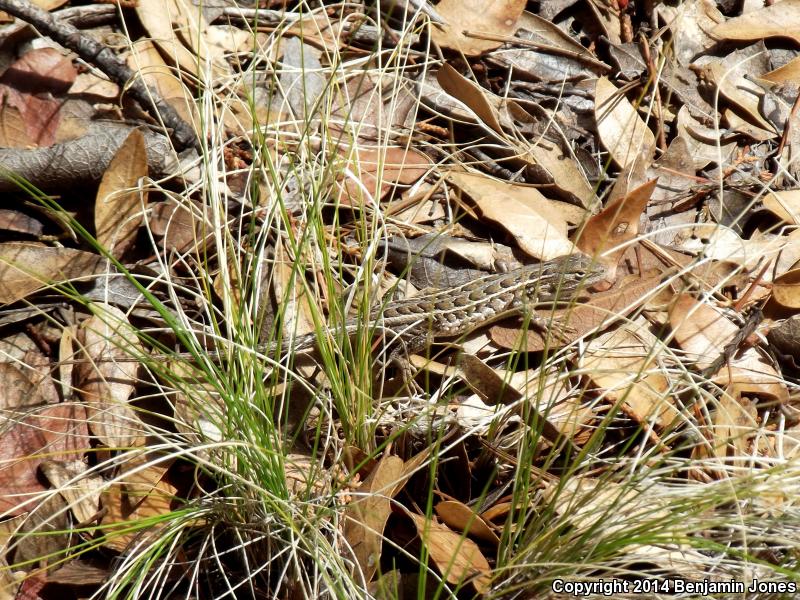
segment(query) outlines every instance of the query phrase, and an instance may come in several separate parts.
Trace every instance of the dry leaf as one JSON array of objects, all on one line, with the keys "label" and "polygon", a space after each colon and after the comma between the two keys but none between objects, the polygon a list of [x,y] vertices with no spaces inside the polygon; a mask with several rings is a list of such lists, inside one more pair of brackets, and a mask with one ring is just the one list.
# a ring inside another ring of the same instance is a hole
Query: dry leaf
[{"label": "dry leaf", "polygon": [[457,51],[469,56],[476,56],[499,47],[504,42],[469,37],[463,32],[483,33],[495,36],[512,38],[517,28],[516,24],[526,5],[525,0],[493,0],[489,2],[482,0],[441,0],[436,6],[436,10],[447,25],[431,28],[431,38],[439,46]]},{"label": "dry leaf", "polygon": [[183,0],[137,0],[136,13],[149,36],[159,48],[165,58],[173,60],[182,70],[190,74],[199,81],[204,82],[206,78],[206,65],[210,66],[212,76],[217,77],[231,76],[231,70],[224,58],[221,50],[208,43],[205,37],[208,25],[200,9]]},{"label": "dry leaf", "polygon": [[[164,101],[173,107],[185,122],[197,128],[200,122],[198,110],[191,93],[176,74],[164,61],[153,42],[148,39],[140,39],[134,43],[127,61],[129,66],[137,73],[141,73],[145,82],[159,92]],[[198,136],[202,133],[197,131]]]},{"label": "dry leaf", "polygon": [[433,561],[448,582],[455,585],[470,581],[478,593],[484,593],[488,592],[491,579],[489,564],[477,545],[471,540],[453,531],[444,525],[432,521],[421,515],[407,513],[416,526],[418,534],[425,545]]},{"label": "dry leaf", "polygon": [[24,123],[29,140],[28,144],[40,147],[46,147],[55,143],[55,135],[60,119],[61,101],[54,99],[51,94],[63,94],[73,83],[77,74],[70,57],[53,48],[41,48],[29,51],[6,70],[0,78],[0,97],[5,97],[5,104],[16,108]]},{"label": "dry leaf", "polygon": [[384,454],[375,467],[355,494],[345,513],[344,535],[350,546],[360,567],[360,571],[367,582],[371,580],[379,565],[384,528],[391,512],[391,499],[397,491],[397,482],[403,479],[404,462],[400,457]]},{"label": "dry leaf", "polygon": [[46,287],[67,281],[87,278],[106,271],[106,259],[99,255],[74,249],[61,247],[51,247],[34,243],[11,242],[0,244],[0,303],[12,303]]},{"label": "dry leaf", "polygon": [[424,175],[430,167],[430,161],[427,156],[413,149],[399,147],[371,148],[360,146],[354,146],[344,179],[342,200],[353,206],[363,206],[366,200],[365,192],[371,200],[381,200],[396,184],[411,184]]},{"label": "dry leaf", "polygon": [[7,148],[27,148],[31,143],[31,139],[28,133],[21,111],[15,106],[7,101],[5,95],[0,95],[0,147]]},{"label": "dry leaf", "polygon": [[739,328],[716,310],[707,304],[698,301],[688,294],[681,294],[675,300],[669,311],[669,322],[674,334],[676,342],[688,353],[699,369],[703,369],[711,365],[714,361],[723,351],[725,347],[735,336]]},{"label": "dry leaf", "polygon": [[442,501],[435,505],[435,511],[445,524],[454,530],[464,532],[471,536],[494,545],[499,545],[500,540],[497,535],[480,516],[473,512],[469,507],[458,501]]},{"label": "dry leaf", "polygon": [[[642,214],[649,201],[658,180],[652,180],[635,189],[626,196],[610,203],[599,213],[589,218],[576,244],[583,252],[591,256],[605,255],[600,259],[609,269],[608,278],[614,278],[619,260],[626,251],[627,243],[635,239],[640,234],[640,222]],[[606,254],[612,248],[617,249],[610,255]]]},{"label": "dry leaf", "polygon": [[15,210],[0,209],[0,230],[22,233],[35,237],[42,235],[44,228],[42,222],[23,213]]},{"label": "dry leaf", "polygon": [[[133,541],[143,542],[143,532],[138,530],[130,531],[129,521],[149,518],[162,517],[169,514],[178,489],[163,479],[169,467],[163,463],[148,466],[145,454],[139,454],[124,463],[124,469],[114,484],[109,486],[102,494],[102,505],[105,510],[101,525],[106,536],[103,541],[105,547],[123,553]],[[161,528],[169,524],[169,520],[162,520],[159,525],[155,525],[146,531],[147,536],[157,537]],[[120,533],[115,532],[119,527]]]},{"label": "dry leaf", "polygon": [[84,454],[92,449],[87,427],[85,408],[76,404],[61,403],[23,414],[6,415],[0,437],[0,488],[3,492],[0,496],[0,512],[8,516],[18,515],[32,509],[46,488],[37,475],[38,467],[43,460],[81,460]]},{"label": "dry leaf", "polygon": [[678,416],[670,390],[670,384],[665,374],[659,369],[654,357],[659,354],[651,347],[659,342],[649,336],[643,338],[625,328],[621,328],[598,337],[591,341],[581,360],[581,367],[602,391],[604,399],[613,404],[622,402],[621,409],[639,423],[646,425],[654,421],[660,430],[666,430]]},{"label": "dry leaf", "polygon": [[504,110],[505,102],[487,90],[462,75],[448,63],[443,63],[436,74],[437,80],[442,89],[454,98],[460,101],[470,109],[481,122],[496,133],[502,133],[504,124],[510,128],[513,123]]},{"label": "dry leaf", "polygon": [[552,223],[527,204],[517,201],[513,196],[493,195],[472,199],[484,218],[497,223],[509,232],[515,239],[519,247],[529,255],[540,260],[545,261],[569,254],[574,253],[574,244],[566,237],[566,224],[563,220]]},{"label": "dry leaf", "polygon": [[95,223],[97,241],[114,256],[119,258],[135,243],[138,230],[143,221],[148,202],[147,192],[138,188],[139,180],[148,174],[147,159],[144,138],[139,130],[132,130],[111,161],[99,185],[95,203]]},{"label": "dry leaf", "polygon": [[135,390],[136,374],[139,364],[129,359],[143,353],[135,329],[127,321],[125,314],[112,305],[92,304],[91,308],[94,315],[81,324],[84,358],[76,367],[76,387],[89,408],[90,428],[103,444],[111,448],[125,448],[144,444],[143,425],[136,413],[127,403]]},{"label": "dry leaf", "polygon": [[154,235],[163,237],[161,244],[167,249],[182,253],[192,250],[198,253],[202,251],[211,233],[211,226],[204,218],[205,213],[202,207],[188,199],[180,203],[171,198],[163,202],[158,202],[151,205],[148,224]]},{"label": "dry leaf", "polygon": [[622,168],[627,167],[641,155],[647,157],[652,156],[655,146],[655,136],[640,117],[637,111],[620,90],[605,77],[601,77],[597,79],[595,98],[595,116],[600,140],[609,152],[614,161]]},{"label": "dry leaf", "polygon": [[800,0],[782,0],[758,10],[754,10],[728,20],[715,26],[709,33],[719,39],[743,41],[756,41],[771,37],[786,37],[800,44]]},{"label": "dry leaf", "polygon": [[795,269],[782,274],[773,281],[772,294],[772,298],[781,306],[795,309],[800,308],[800,269]]},{"label": "dry leaf", "polygon": [[749,121],[753,122],[766,131],[774,134],[776,128],[761,114],[760,105],[764,90],[752,80],[759,77],[770,70],[763,42],[729,54],[723,59],[711,59],[703,62],[702,67],[705,76],[711,81],[717,85],[720,93],[738,108]]},{"label": "dry leaf", "polygon": [[87,476],[88,465],[83,460],[71,461],[62,461],[46,460],[41,463],[40,468],[43,474],[58,491],[75,517],[78,523],[86,524],[96,517],[99,510],[100,496],[105,484],[103,477],[96,474]]},{"label": "dry leaf", "polygon": [[580,223],[586,218],[586,210],[568,203],[547,198],[535,187],[521,184],[516,184],[494,178],[479,172],[458,171],[453,169],[445,171],[446,180],[456,186],[472,198],[477,199],[488,196],[499,197],[508,197],[541,215],[545,219],[563,235],[567,235],[567,224],[575,225]]},{"label": "dry leaf", "polygon": [[772,212],[784,221],[790,224],[795,225],[800,224],[800,190],[787,190],[773,191],[771,190],[763,197],[764,207]]}]

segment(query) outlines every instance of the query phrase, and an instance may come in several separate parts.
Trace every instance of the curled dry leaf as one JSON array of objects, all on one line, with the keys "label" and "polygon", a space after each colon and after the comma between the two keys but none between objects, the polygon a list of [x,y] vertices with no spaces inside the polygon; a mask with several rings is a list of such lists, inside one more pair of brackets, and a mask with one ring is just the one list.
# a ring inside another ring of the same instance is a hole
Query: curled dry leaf
[{"label": "curled dry leaf", "polygon": [[[436,75],[438,83],[447,94],[448,108],[453,104],[452,99],[456,99],[468,107],[475,114],[466,114],[458,118],[471,119],[477,118],[478,122],[498,135],[503,135],[503,129],[519,130],[519,123],[525,123],[532,129],[535,124],[533,117],[515,102],[498,96],[483,88],[460,74],[446,62],[438,71]],[[536,143],[532,143],[526,148],[521,148],[517,158],[546,173],[550,183],[563,192],[573,197],[584,207],[593,207],[597,202],[596,196],[584,173],[573,160],[564,160],[564,152],[558,144],[538,138]]]},{"label": "curled dry leaf", "polygon": [[139,39],[132,46],[131,53],[128,59],[128,65],[135,73],[140,73],[147,84],[154,87],[165,101],[172,106],[184,121],[196,127],[200,122],[199,113],[191,93],[164,61],[153,42],[148,39]]},{"label": "curled dry leaf", "polygon": [[595,114],[600,140],[609,152],[614,161],[623,169],[638,158],[640,154],[651,156],[655,146],[655,136],[639,116],[637,111],[620,90],[605,77],[601,77],[597,80],[595,100]]},{"label": "curled dry leaf", "polygon": [[727,386],[729,392],[737,397],[746,396],[757,396],[771,402],[785,403],[790,397],[784,380],[768,359],[760,354],[756,348],[748,348],[741,354],[733,358],[713,377],[713,381],[719,386]]},{"label": "curled dry leaf", "polygon": [[112,305],[94,304],[90,306],[94,314],[80,325],[85,360],[78,363],[75,370],[76,386],[87,405],[92,431],[104,445],[112,448],[127,447],[143,444],[143,425],[128,403],[135,389],[136,375],[138,363],[129,359],[143,352],[134,328],[128,323],[125,314]]},{"label": "curled dry leaf", "polygon": [[551,222],[529,205],[521,202],[510,196],[491,196],[473,198],[483,217],[496,223],[508,231],[515,239],[519,247],[529,255],[544,261],[573,253],[574,245],[566,236],[566,222],[559,220]]},{"label": "curled dry leaf", "polygon": [[444,525],[428,519],[422,515],[407,513],[416,527],[418,535],[427,548],[432,560],[448,582],[455,585],[464,583],[468,580],[472,583],[478,593],[486,593],[489,589],[489,585],[491,580],[489,564],[476,543]]},{"label": "curled dry leaf", "polygon": [[136,4],[136,12],[142,25],[159,48],[164,56],[174,60],[182,70],[193,75],[199,81],[205,81],[206,69],[210,67],[213,74],[218,77],[230,76],[231,71],[222,54],[221,50],[208,43],[205,37],[208,27],[202,12],[183,0],[138,0]]},{"label": "curled dry leaf", "polygon": [[148,171],[146,148],[143,135],[137,130],[132,130],[114,156],[101,180],[96,197],[95,208],[95,224],[97,241],[119,259],[135,242],[137,231],[143,221],[145,211],[147,207],[147,192],[138,188],[138,181],[147,175]]},{"label": "curled dry leaf", "polygon": [[738,113],[771,134],[775,137],[775,128],[761,113],[760,104],[764,91],[754,80],[770,70],[769,62],[763,42],[729,54],[724,60],[707,60],[702,65],[702,71],[705,77],[717,86],[721,95],[728,99],[737,109]]},{"label": "curled dry leaf", "polygon": [[504,125],[510,127],[513,123],[505,109],[507,105],[505,101],[462,75],[448,63],[443,63],[436,74],[437,82],[445,92],[471,109],[480,122],[496,133],[502,133]]},{"label": "curled dry leaf", "polygon": [[0,230],[17,232],[27,234],[35,237],[39,236],[43,233],[44,229],[42,222],[23,213],[15,210],[0,209]]}]

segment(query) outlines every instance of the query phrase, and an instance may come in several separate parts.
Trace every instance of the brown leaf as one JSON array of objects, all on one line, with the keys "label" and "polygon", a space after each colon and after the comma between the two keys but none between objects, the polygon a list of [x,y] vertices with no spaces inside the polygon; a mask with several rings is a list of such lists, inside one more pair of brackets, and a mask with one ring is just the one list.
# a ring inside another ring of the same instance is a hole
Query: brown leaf
[{"label": "brown leaf", "polygon": [[43,48],[30,51],[8,68],[0,79],[0,97],[5,96],[7,104],[17,109],[25,125],[30,144],[45,147],[55,143],[55,133],[58,127],[61,101],[53,98],[50,94],[62,94],[67,91],[74,81],[77,73],[69,57],[52,48]]},{"label": "brown leaf", "polygon": [[83,460],[69,461],[44,460],[40,466],[42,473],[58,491],[75,517],[78,523],[85,524],[90,522],[98,513],[101,492],[104,486],[104,480],[101,476],[96,474],[89,476],[85,475],[89,467]]},{"label": "brown leaf", "polygon": [[[124,470],[120,475],[117,482],[109,487],[102,495],[102,506],[106,510],[101,524],[105,533],[104,546],[113,550],[123,552],[134,540],[141,540],[141,531],[130,531],[127,521],[158,517],[169,514],[178,489],[163,479],[169,467],[161,463],[157,465],[147,465],[147,457],[143,454],[132,458],[124,464]],[[155,525],[148,531],[148,535],[157,536],[160,528],[168,522],[162,520],[160,525]],[[120,533],[115,533],[116,525],[120,528]]]},{"label": "brown leaf", "polygon": [[783,0],[759,9],[753,10],[715,26],[710,33],[719,39],[743,41],[756,41],[771,37],[785,37],[791,39],[796,43],[800,43],[800,0]]},{"label": "brown leaf", "polygon": [[394,146],[382,148],[355,146],[349,161],[349,169],[352,175],[346,175],[342,184],[343,192],[342,200],[354,206],[362,206],[365,192],[372,198],[377,200],[385,196],[395,184],[411,184],[424,175],[430,167],[430,161],[426,155],[414,149]]},{"label": "brown leaf", "polygon": [[95,224],[97,241],[118,259],[134,244],[137,232],[143,220],[148,203],[147,191],[137,188],[139,180],[148,175],[147,157],[144,138],[140,131],[133,129],[112,159],[99,185],[95,203]]},{"label": "brown leaf", "polygon": [[515,197],[501,194],[485,195],[473,196],[473,201],[483,217],[497,223],[509,232],[515,239],[519,247],[529,255],[542,260],[550,260],[574,252],[574,246],[567,236],[567,224],[563,219],[552,214],[547,218],[529,204],[518,201]]},{"label": "brown leaf", "polygon": [[539,214],[561,233],[567,235],[567,223],[574,225],[582,223],[586,216],[586,210],[563,201],[553,200],[546,197],[534,186],[508,182],[488,176],[482,173],[462,171],[453,169],[445,171],[446,180],[459,188],[473,199],[477,199],[485,197],[496,197],[501,201],[509,198],[518,203],[522,204]]},{"label": "brown leaf", "polygon": [[775,128],[761,113],[760,106],[764,90],[754,81],[769,70],[770,65],[763,42],[729,53],[724,59],[716,59],[703,63],[702,70],[704,76],[718,87],[719,93],[730,101],[741,115],[776,137]]},{"label": "brown leaf", "polygon": [[576,242],[577,247],[590,256],[598,256],[613,248],[617,248],[612,255],[603,257],[601,261],[609,267],[608,277],[613,279],[619,260],[626,250],[625,245],[637,237],[640,232],[640,220],[643,212],[649,201],[658,180],[654,179],[640,186],[632,191],[626,196],[610,203],[599,213],[589,218],[580,237]]},{"label": "brown leaf", "polygon": [[478,593],[486,593],[489,589],[489,585],[491,580],[489,563],[475,543],[471,540],[441,524],[430,520],[422,515],[407,513],[416,526],[418,534],[425,545],[433,561],[439,570],[449,583],[456,585],[469,580],[473,585]]},{"label": "brown leaf", "polygon": [[138,363],[129,359],[143,352],[134,328],[128,323],[125,313],[111,305],[93,304],[90,308],[95,314],[81,324],[85,359],[78,363],[75,370],[76,386],[89,409],[90,424],[92,431],[104,445],[112,448],[127,447],[143,444],[143,427],[136,412],[129,406],[128,402],[135,389],[136,375]]},{"label": "brown leaf", "polygon": [[28,133],[26,124],[19,109],[7,100],[6,95],[0,94],[0,147],[9,148],[27,148],[31,143],[31,139]]},{"label": "brown leaf", "polygon": [[158,91],[163,99],[175,109],[184,121],[192,125],[200,123],[199,113],[191,93],[176,74],[164,61],[153,42],[144,38],[135,42],[132,47],[131,54],[128,58],[128,65],[135,71],[141,74],[146,83]]},{"label": "brown leaf", "polygon": [[503,108],[505,104],[492,93],[462,75],[448,63],[443,63],[436,74],[437,81],[443,90],[469,107],[481,121],[497,133],[502,133],[503,128],[501,120],[511,124]]},{"label": "brown leaf", "polygon": [[471,536],[493,545],[499,545],[500,540],[494,530],[490,528],[486,522],[466,505],[457,501],[452,500],[439,502],[435,507],[437,515],[441,518],[444,523],[454,530],[464,532]]},{"label": "brown leaf", "polygon": [[151,207],[148,224],[155,236],[163,236],[161,243],[167,249],[183,253],[192,248],[199,253],[210,235],[210,224],[206,223],[204,228],[203,213],[202,208],[193,202],[189,201],[179,203],[171,198],[166,201],[154,203]]},{"label": "brown leaf", "polygon": [[0,244],[0,303],[12,303],[50,285],[88,276],[106,271],[105,258],[98,255],[74,249],[61,247],[51,247],[34,243],[11,242]]},{"label": "brown leaf", "polygon": [[782,307],[795,309],[800,308],[800,269],[793,269],[782,274],[773,281],[772,292],[772,298]]},{"label": "brown leaf", "polygon": [[581,367],[603,392],[603,397],[610,403],[623,402],[622,410],[640,424],[646,425],[654,419],[657,426],[664,431],[677,418],[678,412],[674,405],[674,400],[670,393],[670,383],[666,376],[658,367],[653,355],[652,346],[655,341],[647,337],[643,338],[625,328],[621,328],[593,339],[582,358]]},{"label": "brown leaf", "polygon": [[655,136],[638,114],[636,110],[619,89],[615,86],[605,77],[601,77],[597,80],[595,100],[595,115],[600,140],[609,152],[614,161],[623,169],[634,161],[642,154],[651,157],[655,147]]},{"label": "brown leaf", "polygon": [[445,21],[446,25],[431,28],[431,39],[440,46],[458,51],[468,56],[476,56],[499,47],[504,42],[465,36],[464,31],[475,33],[484,33],[502,37],[513,37],[516,30],[516,23],[523,12],[526,5],[525,0],[496,0],[489,2],[482,0],[443,0],[436,5],[436,10]]},{"label": "brown leaf", "polygon": [[371,580],[379,565],[384,528],[391,512],[391,499],[398,490],[395,489],[398,481],[402,479],[404,462],[400,457],[385,454],[380,460],[361,486],[345,512],[344,535],[353,551],[366,582]]},{"label": "brown leaf", "polygon": [[703,369],[711,365],[737,333],[739,328],[719,312],[707,304],[698,301],[689,294],[681,294],[675,300],[669,311],[669,321],[677,343],[690,354],[695,361],[699,369]]},{"label": "brown leaf", "polygon": [[163,56],[175,62],[181,70],[189,73],[199,81],[205,81],[208,68],[213,76],[223,77],[231,75],[231,69],[224,59],[221,50],[210,45],[205,38],[208,27],[204,14],[183,0],[137,0],[136,13],[149,36],[159,48]]},{"label": "brown leaf", "polygon": [[3,361],[0,365],[0,409],[6,410],[26,406],[34,406],[43,403],[41,396],[35,393],[35,387],[27,375],[14,365]]},{"label": "brown leaf", "polygon": [[40,236],[43,232],[44,228],[41,222],[21,212],[14,210],[0,209],[0,230],[11,231],[25,234],[33,236]]},{"label": "brown leaf", "polygon": [[36,495],[47,489],[37,475],[39,464],[47,459],[80,460],[91,447],[87,426],[85,409],[78,405],[65,403],[45,407],[37,411],[6,417],[0,441],[0,488],[3,492],[0,496],[0,512],[13,516],[32,509],[37,501]]}]

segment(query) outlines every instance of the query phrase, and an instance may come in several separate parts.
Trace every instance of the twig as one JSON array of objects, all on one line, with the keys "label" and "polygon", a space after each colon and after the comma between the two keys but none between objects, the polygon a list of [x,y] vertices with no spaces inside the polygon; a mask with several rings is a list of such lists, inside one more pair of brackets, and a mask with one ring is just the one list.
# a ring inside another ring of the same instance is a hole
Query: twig
[{"label": "twig", "polygon": [[176,149],[180,151],[189,147],[197,147],[198,141],[191,126],[183,120],[173,108],[161,98],[159,94],[147,86],[134,72],[108,48],[82,33],[70,23],[58,21],[50,14],[24,0],[0,0],[0,9],[30,24],[43,34],[76,53],[86,62],[96,66],[121,87],[127,86],[128,93],[156,118],[161,120],[164,126],[172,130],[171,138]]}]

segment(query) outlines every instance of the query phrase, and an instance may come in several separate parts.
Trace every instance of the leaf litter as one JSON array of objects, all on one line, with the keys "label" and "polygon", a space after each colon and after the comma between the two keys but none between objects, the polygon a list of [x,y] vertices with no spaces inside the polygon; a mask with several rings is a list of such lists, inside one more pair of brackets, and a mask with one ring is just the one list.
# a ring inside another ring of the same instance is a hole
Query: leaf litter
[{"label": "leaf litter", "polygon": [[[352,580],[353,598],[368,593],[509,597],[517,589],[536,596],[552,592],[555,579],[752,582],[786,592],[798,580],[793,500],[799,460],[797,234],[800,28],[797,0],[762,5],[686,0],[679,3],[586,2],[231,3],[203,7],[182,0],[135,0],[110,13],[87,4],[34,8],[26,0],[0,0],[0,186],[8,198],[0,214],[0,363],[3,588],[13,597],[58,584],[101,594],[124,588],[113,560],[130,561],[174,535],[173,563],[149,567],[177,588],[196,584],[202,598],[249,580],[253,597],[315,597],[329,583],[315,568],[333,568],[297,539],[323,540]],[[409,357],[413,380],[381,358],[381,336],[368,328],[371,307],[429,288],[456,286],[489,272],[583,251],[607,267],[606,281]],[[315,333],[318,351],[286,359],[298,335]],[[82,34],[107,49],[91,59],[57,42],[84,44]],[[296,538],[298,561],[283,563],[274,540]],[[365,325],[355,336],[344,335],[339,325],[357,316]],[[253,352],[260,342],[280,340],[281,351]],[[235,554],[223,571],[217,556]]]}]

